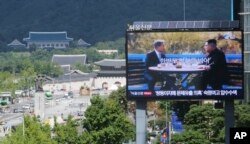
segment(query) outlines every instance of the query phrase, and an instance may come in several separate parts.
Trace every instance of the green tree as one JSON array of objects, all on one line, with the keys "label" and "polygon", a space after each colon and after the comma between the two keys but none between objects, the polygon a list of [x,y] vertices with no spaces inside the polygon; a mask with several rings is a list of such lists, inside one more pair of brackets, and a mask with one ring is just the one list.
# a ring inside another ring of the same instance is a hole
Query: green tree
[{"label": "green tree", "polygon": [[220,140],[218,138],[221,131],[220,131],[224,126],[224,111],[220,109],[214,109],[212,104],[205,104],[201,106],[193,105],[191,106],[189,111],[185,116],[184,120],[185,128],[186,130],[190,130],[197,131],[201,133],[206,136],[206,139],[212,142],[219,142],[216,140]]},{"label": "green tree", "polygon": [[124,111],[126,114],[128,111],[128,102],[126,92],[126,88],[124,87],[119,87],[118,90],[114,91],[110,94],[109,99],[112,99],[116,101]]},{"label": "green tree", "polygon": [[99,97],[93,97],[91,100],[91,106],[86,110],[85,114],[85,118],[83,121],[83,126],[86,130],[84,135],[86,135],[90,134],[89,138],[90,138],[92,143],[97,144],[101,143],[106,144],[115,144],[124,142],[125,140],[134,138],[134,134],[135,134],[133,125],[131,123],[126,116],[124,112],[120,107],[118,103],[114,100],[110,99],[103,100]]},{"label": "green tree", "polygon": [[204,135],[201,133],[197,131],[189,130],[187,130],[182,133],[178,134],[173,134],[171,141],[172,144],[177,144],[181,143],[190,144],[210,144],[210,141],[206,139],[205,135]]},{"label": "green tree", "polygon": [[75,69],[79,70],[83,72],[89,73],[93,71],[93,65],[89,64],[91,65],[82,64],[80,63],[76,63],[73,67],[73,69]]},{"label": "green tree", "polygon": [[18,87],[17,86],[15,83],[15,77],[12,76],[14,75],[9,72],[0,72],[0,91],[12,91],[10,92],[16,91],[14,90]]},{"label": "green tree", "polygon": [[51,139],[51,131],[49,126],[48,125],[44,125],[44,126],[38,122],[38,121],[35,117],[25,116],[24,121],[25,121],[24,126],[24,133],[23,130],[23,125],[21,125],[17,126],[16,130],[14,131],[8,136],[4,139],[3,144],[42,144],[55,144],[56,142]]},{"label": "green tree", "polygon": [[58,64],[51,63],[50,61],[36,61],[35,63],[36,67],[35,68],[35,72],[38,74],[44,74],[48,76],[55,77],[57,77],[63,73],[63,72],[61,68]]},{"label": "green tree", "polygon": [[76,123],[72,118],[74,117],[70,116],[69,116],[67,120],[66,125],[62,125],[56,124],[54,129],[55,135],[56,135],[54,139],[55,139],[56,142],[66,144],[66,143],[69,144],[77,144],[78,140],[78,135],[76,127]]},{"label": "green tree", "polygon": [[249,115],[250,108],[250,104],[237,104],[235,107],[235,114],[236,120],[235,124],[236,122],[236,127],[250,127],[250,113]]}]

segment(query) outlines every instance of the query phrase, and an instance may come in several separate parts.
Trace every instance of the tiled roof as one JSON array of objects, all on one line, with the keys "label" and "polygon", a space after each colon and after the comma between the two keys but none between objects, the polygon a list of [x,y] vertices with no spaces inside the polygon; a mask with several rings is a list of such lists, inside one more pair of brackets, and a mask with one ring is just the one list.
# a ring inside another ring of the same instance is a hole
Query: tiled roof
[{"label": "tiled roof", "polygon": [[97,76],[97,74],[95,73],[85,73],[84,75],[79,73],[74,73],[70,75],[65,74],[63,75],[58,76],[60,77],[55,78],[55,81],[60,82],[69,82],[71,80],[72,82],[77,81],[85,81],[91,79],[89,78],[93,78]]},{"label": "tiled roof", "polygon": [[84,54],[80,55],[53,55],[52,60],[52,62],[56,63],[60,65],[71,65],[71,66],[76,64],[79,63],[84,65],[85,63],[86,65],[86,57],[88,57]]},{"label": "tiled roof", "polygon": [[90,46],[92,45],[88,43],[81,39],[80,38],[77,42],[77,45],[80,46]]},{"label": "tiled roof", "polygon": [[126,74],[125,70],[123,71],[99,71],[96,73],[101,74]]},{"label": "tiled roof", "polygon": [[10,43],[9,42],[8,46],[21,46],[25,47],[25,44],[22,43],[16,39],[14,40]]},{"label": "tiled roof", "polygon": [[125,66],[125,59],[106,59],[96,62],[95,63],[96,65],[101,66],[112,66],[118,68],[123,67],[121,66]]},{"label": "tiled roof", "polygon": [[23,40],[28,42],[29,41],[71,41],[74,39],[72,38],[68,38],[67,36],[67,32],[63,31],[65,32],[29,32],[29,36],[28,38],[24,38]]}]

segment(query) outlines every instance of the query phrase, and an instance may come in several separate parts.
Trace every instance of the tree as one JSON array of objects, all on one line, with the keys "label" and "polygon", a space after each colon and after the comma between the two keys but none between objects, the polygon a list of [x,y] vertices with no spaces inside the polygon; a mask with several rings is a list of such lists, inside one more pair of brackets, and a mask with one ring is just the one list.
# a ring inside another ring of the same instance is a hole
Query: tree
[{"label": "tree", "polygon": [[86,110],[85,114],[85,118],[83,121],[83,126],[86,130],[83,135],[91,135],[87,137],[90,138],[92,143],[97,144],[101,143],[106,144],[114,144],[121,143],[128,139],[133,139],[134,137],[134,128],[133,126],[126,116],[124,112],[120,107],[118,103],[114,100],[110,99],[103,100],[99,97],[95,97],[91,99],[91,106]]},{"label": "tree", "polygon": [[49,144],[55,144],[56,142],[51,139],[51,133],[49,125],[44,125],[44,126],[38,122],[38,121],[35,117],[25,116],[24,119],[25,123],[24,124],[24,133],[23,130],[23,125],[21,125],[17,126],[16,130],[14,131],[8,136],[4,139],[3,144],[34,144],[38,143]]},{"label": "tree", "polygon": [[70,116],[69,116],[65,125],[62,125],[56,124],[54,129],[55,135],[56,135],[54,139],[55,139],[56,142],[61,143],[73,144],[77,144],[78,140],[78,135],[75,122],[72,118],[74,117]]},{"label": "tree", "polygon": [[235,114],[236,120],[235,124],[236,122],[236,127],[250,127],[250,113],[249,115],[250,108],[250,104],[236,104],[235,109]]},{"label": "tree", "polygon": [[76,63],[73,67],[73,69],[76,69],[86,73],[88,73],[92,72],[93,68],[93,65],[89,64],[91,65],[82,64],[80,63]]},{"label": "tree", "polygon": [[206,139],[205,135],[204,135],[201,133],[197,131],[189,130],[187,130],[182,133],[178,134],[173,134],[171,141],[171,143],[176,144],[182,143],[189,144],[210,144],[210,141]]},{"label": "tree", "polygon": [[184,121],[186,131],[187,130],[191,130],[199,132],[206,136],[206,139],[212,142],[220,142],[222,141],[217,141],[220,133],[224,126],[224,111],[220,109],[214,109],[212,104],[205,104],[201,106],[193,105],[191,106],[189,111],[188,112],[185,116]]},{"label": "tree", "polygon": [[124,111],[125,112],[127,113],[128,111],[128,102],[126,92],[126,88],[124,87],[119,87],[118,90],[114,91],[110,94],[109,99],[112,99],[116,101]]}]

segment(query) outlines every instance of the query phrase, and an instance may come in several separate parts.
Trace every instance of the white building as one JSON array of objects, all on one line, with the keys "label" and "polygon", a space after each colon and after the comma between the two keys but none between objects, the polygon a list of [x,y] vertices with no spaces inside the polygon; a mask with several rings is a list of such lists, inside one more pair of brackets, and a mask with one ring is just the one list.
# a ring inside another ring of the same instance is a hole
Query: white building
[{"label": "white building", "polygon": [[109,55],[115,53],[117,54],[118,52],[118,50],[96,50],[100,53]]},{"label": "white building", "polygon": [[67,92],[68,91],[72,91],[75,93],[79,93],[82,86],[88,87],[89,88],[93,87],[94,80],[96,76],[96,74],[94,73],[84,73],[78,70],[71,70],[70,73],[65,74],[60,76],[59,77],[54,79],[54,81],[48,83],[43,86],[43,90],[46,91],[63,91]]},{"label": "white building", "polygon": [[120,86],[125,86],[126,84],[126,70],[125,59],[105,59],[94,63],[101,68],[99,69],[101,70],[97,71],[97,76],[95,80],[95,85],[94,83],[95,88],[109,90],[115,90]]},{"label": "white building", "polygon": [[64,32],[29,32],[29,36],[30,37],[22,39],[26,42],[27,42],[27,48],[29,48],[33,46],[40,48],[56,48],[58,49],[65,48],[69,47],[69,42],[73,40],[73,38],[71,38],[67,37],[67,32],[63,31]]}]

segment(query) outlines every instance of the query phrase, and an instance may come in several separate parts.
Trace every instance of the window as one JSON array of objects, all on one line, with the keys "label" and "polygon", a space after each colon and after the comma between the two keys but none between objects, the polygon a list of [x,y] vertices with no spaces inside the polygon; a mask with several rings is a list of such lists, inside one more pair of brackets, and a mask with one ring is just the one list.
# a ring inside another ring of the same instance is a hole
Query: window
[{"label": "window", "polygon": [[114,83],[117,87],[120,87],[121,86],[121,82],[117,81]]},{"label": "window", "polygon": [[107,82],[103,82],[102,86],[102,90],[103,89],[107,90],[108,88],[108,83]]}]

